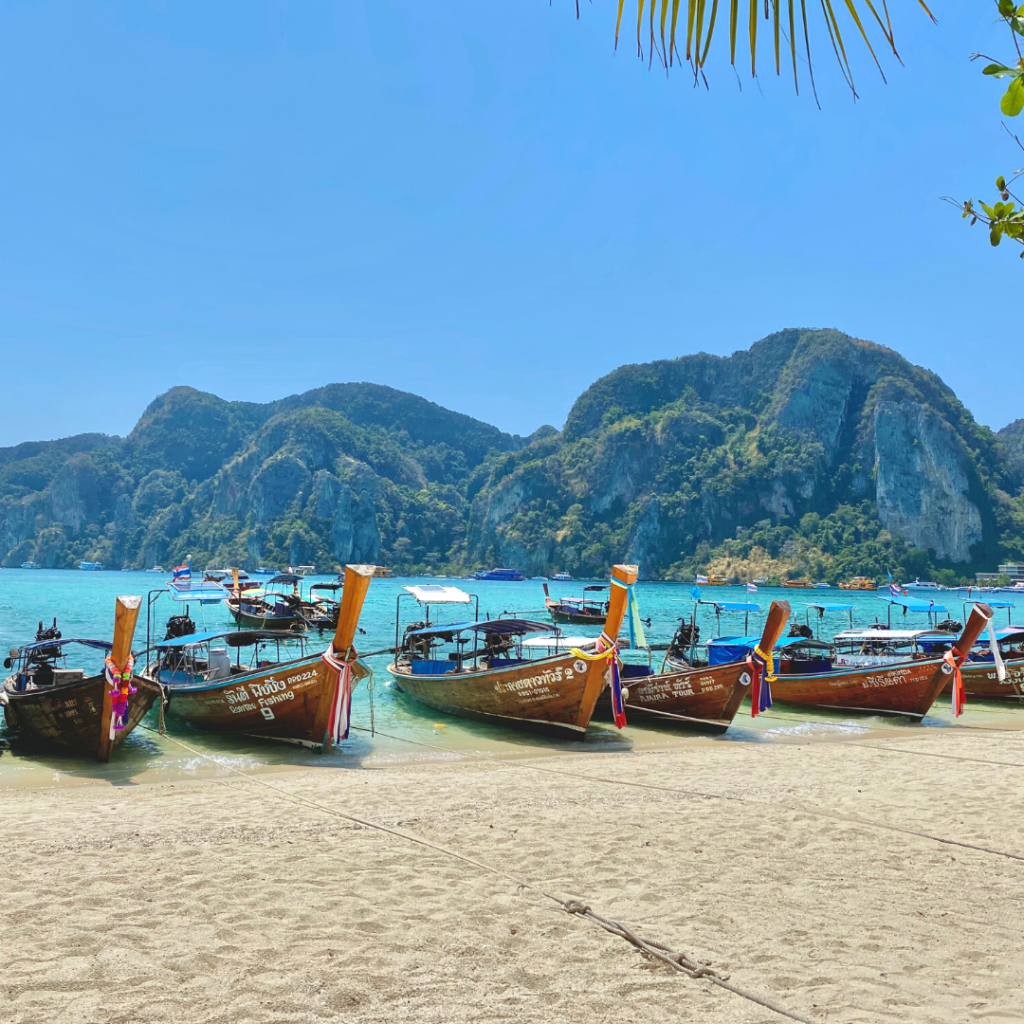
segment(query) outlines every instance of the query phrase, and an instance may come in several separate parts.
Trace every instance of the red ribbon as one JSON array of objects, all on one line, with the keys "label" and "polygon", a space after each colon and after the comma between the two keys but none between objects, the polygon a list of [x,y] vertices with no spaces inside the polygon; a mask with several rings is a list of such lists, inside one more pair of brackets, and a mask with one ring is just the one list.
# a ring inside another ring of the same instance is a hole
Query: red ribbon
[{"label": "red ribbon", "polygon": [[354,648],[350,647],[348,653],[350,657],[340,662],[335,655],[332,642],[322,654],[322,659],[327,666],[338,674],[332,700],[328,728],[328,736],[332,745],[348,738],[350,726],[352,681],[352,669],[357,656]]}]

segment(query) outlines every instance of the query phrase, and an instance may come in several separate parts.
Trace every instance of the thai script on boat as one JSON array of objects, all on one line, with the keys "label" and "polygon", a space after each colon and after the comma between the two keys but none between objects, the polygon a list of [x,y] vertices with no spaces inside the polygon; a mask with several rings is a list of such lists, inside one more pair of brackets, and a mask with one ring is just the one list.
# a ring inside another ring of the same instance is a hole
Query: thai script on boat
[{"label": "thai script on boat", "polygon": [[[224,695],[229,705],[234,706],[260,698],[265,698],[292,687],[298,687],[302,684],[318,679],[318,670],[314,667],[304,672],[289,676],[284,679],[277,679],[272,675],[261,681],[251,681],[247,684],[240,684],[233,689],[225,690]],[[293,699],[291,695],[284,699]]]},{"label": "thai script on boat", "polygon": [[[713,676],[709,674],[698,677],[686,676],[671,677],[650,682],[643,680],[626,680],[630,693],[630,702],[642,704],[651,703],[670,698],[692,696],[696,693],[706,693],[723,689],[723,684]],[[696,691],[693,689],[696,682]]]},{"label": "thai script on boat", "polygon": [[555,667],[547,669],[542,673],[509,681],[498,681],[494,683],[495,692],[502,693],[516,693],[533,690],[542,687],[546,687],[562,682],[563,678],[573,678],[573,671],[567,668],[563,672],[563,667],[560,665]]},{"label": "thai script on boat", "polygon": [[884,688],[899,685],[911,678],[914,673],[912,667],[905,667],[890,670],[884,673],[868,675],[861,680],[861,688]]}]

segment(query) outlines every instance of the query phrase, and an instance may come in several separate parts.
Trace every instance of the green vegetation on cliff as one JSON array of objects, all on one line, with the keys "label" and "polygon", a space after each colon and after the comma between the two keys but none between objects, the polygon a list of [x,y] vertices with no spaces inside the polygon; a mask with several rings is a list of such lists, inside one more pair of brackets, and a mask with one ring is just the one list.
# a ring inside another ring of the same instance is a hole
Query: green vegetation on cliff
[{"label": "green vegetation on cliff", "polygon": [[1023,430],[1015,423],[997,435],[977,424],[941,379],[887,349],[831,331],[786,330],[726,358],[701,354],[620,369],[596,382],[576,402],[561,433],[547,426],[522,439],[409,394],[373,384],[336,384],[267,404],[231,402],[188,388],[174,388],[151,403],[127,439],[90,435],[0,449],[0,555],[8,566],[29,559],[48,565],[73,566],[83,557],[112,566],[170,564],[191,554],[196,564],[315,564],[327,569],[351,560],[384,562],[401,571],[455,572],[498,563],[545,575],[563,568],[579,576],[602,575],[612,561],[636,560],[647,577],[686,578],[705,569],[734,577],[805,576],[832,581],[861,573],[883,578],[887,568],[903,578],[941,573],[950,582],[1004,558],[1024,561]]}]

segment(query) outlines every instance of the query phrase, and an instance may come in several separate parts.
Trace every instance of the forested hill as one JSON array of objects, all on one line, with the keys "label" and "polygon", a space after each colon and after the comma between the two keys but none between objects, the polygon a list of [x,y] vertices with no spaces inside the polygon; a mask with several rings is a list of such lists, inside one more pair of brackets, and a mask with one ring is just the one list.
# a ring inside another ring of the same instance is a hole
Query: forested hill
[{"label": "forested hill", "polygon": [[325,570],[352,560],[388,563],[398,571],[451,573],[478,566],[511,565],[531,574],[567,570],[576,575],[602,575],[612,561],[636,560],[647,577],[683,577],[707,569],[734,576],[805,575],[831,580],[853,573],[963,576],[1005,557],[1024,562],[1024,423],[1013,424],[998,435],[979,425],[938,377],[885,348],[831,331],[782,331],[726,358],[700,354],[619,369],[594,383],[575,403],[562,432],[544,426],[528,438],[515,436],[412,395],[374,384],[336,384],[268,404],[230,402],[190,388],[174,388],[151,403],[127,439],[91,434],[0,449],[0,555],[7,566],[30,560],[49,566],[75,566],[82,557],[114,567],[168,565],[191,555],[196,566],[314,563]]}]

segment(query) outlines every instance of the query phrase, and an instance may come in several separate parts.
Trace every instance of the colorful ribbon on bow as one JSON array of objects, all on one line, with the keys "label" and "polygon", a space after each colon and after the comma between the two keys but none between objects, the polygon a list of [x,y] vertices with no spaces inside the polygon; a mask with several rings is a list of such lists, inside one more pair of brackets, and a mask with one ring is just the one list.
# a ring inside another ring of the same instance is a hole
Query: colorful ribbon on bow
[{"label": "colorful ribbon on bow", "polygon": [[332,745],[348,738],[350,728],[353,667],[357,659],[355,649],[350,647],[348,651],[349,656],[343,662],[336,657],[332,641],[322,655],[322,659],[327,666],[338,674],[334,689],[328,725],[327,738]]},{"label": "colorful ribbon on bow", "polygon": [[109,654],[105,659],[104,671],[109,688],[111,703],[111,714],[109,730],[109,739],[114,740],[116,732],[126,729],[128,718],[128,697],[138,691],[132,684],[134,660],[129,653],[125,666],[119,669]]},{"label": "colorful ribbon on bow", "polygon": [[950,666],[953,677],[952,686],[952,709],[955,717],[962,715],[966,701],[965,691],[962,678],[961,667],[966,659],[965,655],[962,655],[955,647],[943,654],[943,660]]},{"label": "colorful ribbon on bow", "polygon": [[599,646],[603,645],[607,648],[595,654],[589,654],[577,648],[572,648],[571,652],[574,656],[589,662],[611,660],[611,676],[610,687],[613,716],[616,727],[621,729],[626,725],[626,721],[619,668],[618,647],[617,643],[612,643],[603,631],[599,642]]},{"label": "colorful ribbon on bow", "polygon": [[755,645],[752,653],[746,660],[751,673],[751,707],[753,718],[772,707],[770,685],[777,677],[774,670],[773,654],[762,651],[759,645]]}]

